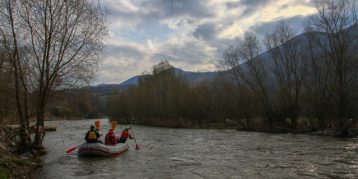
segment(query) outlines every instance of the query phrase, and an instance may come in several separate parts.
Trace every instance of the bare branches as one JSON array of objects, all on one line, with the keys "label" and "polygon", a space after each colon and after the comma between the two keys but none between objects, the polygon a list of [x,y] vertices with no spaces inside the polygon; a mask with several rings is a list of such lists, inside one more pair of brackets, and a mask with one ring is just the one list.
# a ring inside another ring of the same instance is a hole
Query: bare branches
[{"label": "bare branches", "polygon": [[352,113],[350,110],[353,103],[352,98],[352,91],[356,83],[358,66],[358,61],[356,52],[357,44],[354,40],[356,37],[356,32],[354,28],[350,29],[348,28],[356,22],[355,1],[347,1],[349,0],[340,1],[324,0],[317,4],[318,13],[311,22],[310,27],[311,31],[316,31],[323,32],[322,38],[311,39],[312,43],[326,56],[322,56],[322,62],[326,64],[326,70],[329,69],[331,74],[328,79],[330,87],[328,88],[331,92],[331,96],[332,102],[337,106],[333,109],[336,110],[335,116],[339,119],[338,121],[341,129],[344,127],[345,121]]},{"label": "bare branches", "polygon": [[[19,74],[22,85],[25,90],[31,87],[30,93],[36,96],[34,105],[37,109],[37,113],[38,125],[43,126],[43,116],[47,102],[50,97],[53,90],[58,88],[62,88],[73,82],[86,82],[94,77],[97,65],[100,59],[103,46],[102,41],[107,33],[105,21],[106,17],[104,9],[101,8],[98,1],[94,0],[61,0],[57,1],[47,0],[38,0],[18,1],[4,0],[1,7],[3,10],[1,16],[1,20],[9,23],[0,29],[3,39],[3,45],[12,56],[13,54],[15,74]],[[35,144],[41,144],[42,140],[37,133]]]}]

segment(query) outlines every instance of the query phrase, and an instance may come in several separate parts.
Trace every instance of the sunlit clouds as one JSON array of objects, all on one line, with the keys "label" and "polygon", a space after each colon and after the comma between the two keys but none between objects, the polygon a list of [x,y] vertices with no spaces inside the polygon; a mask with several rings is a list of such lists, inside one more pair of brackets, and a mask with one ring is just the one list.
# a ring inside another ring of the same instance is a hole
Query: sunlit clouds
[{"label": "sunlit clouds", "polygon": [[170,0],[102,0],[103,4],[109,11],[109,22],[110,36],[105,42],[106,46],[104,60],[99,70],[99,77],[96,83],[119,83],[131,77],[150,70],[151,66],[162,60],[167,60],[174,66],[190,71],[212,71],[217,70],[218,60],[225,49],[231,45],[237,45],[246,32],[251,32],[261,38],[279,21],[284,20],[293,26],[298,33],[302,32],[304,22],[308,16],[315,13],[314,5],[308,0],[202,0],[178,0],[174,2],[172,12],[172,5]]}]

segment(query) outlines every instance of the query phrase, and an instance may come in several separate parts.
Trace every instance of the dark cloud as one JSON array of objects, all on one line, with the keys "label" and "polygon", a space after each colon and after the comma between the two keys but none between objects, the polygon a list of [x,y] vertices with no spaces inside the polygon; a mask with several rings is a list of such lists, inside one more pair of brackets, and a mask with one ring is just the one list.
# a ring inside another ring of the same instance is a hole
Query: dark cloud
[{"label": "dark cloud", "polygon": [[248,16],[259,10],[259,9],[273,1],[276,1],[274,0],[241,0],[237,1],[228,2],[224,5],[226,5],[227,9],[232,9],[240,7],[244,7],[244,10],[242,14],[240,14],[244,17]]},{"label": "dark cloud", "polygon": [[105,51],[107,55],[107,56],[115,58],[121,58],[125,57],[126,58],[130,58],[139,60],[143,59],[144,55],[140,50],[133,47],[122,45],[108,45],[105,47]]},{"label": "dark cloud", "polygon": [[255,12],[259,11],[259,9],[263,7],[273,1],[275,0],[243,0],[241,1],[240,1],[242,6],[246,7],[245,8],[244,12],[242,14],[243,17],[246,17],[254,13]]},{"label": "dark cloud", "polygon": [[248,6],[262,6],[268,4],[270,2],[275,1],[277,0],[240,0],[241,5]]},{"label": "dark cloud", "polygon": [[168,2],[163,4],[163,0],[159,0],[158,3],[162,5],[162,10],[166,13],[163,13],[167,16],[172,16],[174,19],[176,15],[181,16],[187,16],[195,18],[205,18],[214,16],[213,12],[205,5],[209,2],[206,0],[185,0],[179,1],[181,0],[174,1],[173,12],[171,8],[170,0],[166,0],[165,2]]},{"label": "dark cloud", "polygon": [[143,1],[134,3],[140,10],[132,12],[125,9],[118,8],[112,4],[107,2],[103,5],[109,10],[111,20],[114,21],[119,20],[122,22],[126,22],[131,23],[135,22],[144,24],[148,23],[157,22],[163,19],[171,18],[175,18],[186,17],[189,19],[199,19],[213,17],[214,15],[212,11],[206,6],[207,0],[193,1],[186,1],[181,0],[173,1],[173,10],[172,5],[170,0],[151,0],[149,1]]},{"label": "dark cloud", "polygon": [[211,23],[207,23],[202,25],[201,25],[198,27],[196,29],[193,34],[197,39],[211,40],[217,36],[217,28],[215,24]]}]

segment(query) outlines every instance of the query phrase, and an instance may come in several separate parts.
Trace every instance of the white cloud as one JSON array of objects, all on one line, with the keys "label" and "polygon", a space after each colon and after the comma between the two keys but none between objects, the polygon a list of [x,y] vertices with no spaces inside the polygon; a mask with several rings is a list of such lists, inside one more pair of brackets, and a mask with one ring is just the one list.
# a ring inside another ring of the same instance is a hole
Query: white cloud
[{"label": "white cloud", "polygon": [[144,71],[149,71],[151,67],[162,59],[167,59],[175,66],[185,70],[200,71],[211,71],[216,70],[216,64],[224,49],[231,45],[235,45],[244,34],[245,32],[252,31],[260,36],[264,32],[276,21],[280,19],[303,20],[306,16],[316,13],[309,0],[225,0],[175,1],[173,13],[171,10],[170,0],[103,0],[104,6],[110,10],[110,38],[105,42],[106,46],[106,55],[104,61],[99,70],[100,76],[96,83],[119,83]]}]

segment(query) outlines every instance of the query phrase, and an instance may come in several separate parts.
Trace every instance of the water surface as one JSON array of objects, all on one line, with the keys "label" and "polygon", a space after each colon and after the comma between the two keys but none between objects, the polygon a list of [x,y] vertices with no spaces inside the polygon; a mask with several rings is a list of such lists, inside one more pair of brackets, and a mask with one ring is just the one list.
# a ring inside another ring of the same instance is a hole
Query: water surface
[{"label": "water surface", "polygon": [[[303,135],[283,134],[272,134],[252,132],[241,132],[229,130],[181,129],[152,127],[133,125],[133,131],[141,150],[135,150],[135,144],[133,140],[128,142],[130,146],[129,151],[120,156],[112,158],[78,158],[75,152],[69,155],[64,154],[67,149],[80,144],[84,142],[84,136],[90,126],[96,120],[77,120],[75,121],[51,121],[46,124],[57,124],[57,131],[47,133],[44,143],[49,152],[43,159],[44,167],[36,171],[35,178],[44,178],[48,179],[59,178],[67,179],[76,178],[90,179],[123,178],[181,178],[185,179],[190,178],[358,178],[358,139],[341,140],[334,138]],[[106,133],[110,126],[109,121],[103,118],[101,130]],[[118,127],[122,129],[124,125],[119,125],[115,131],[119,132]]]}]

